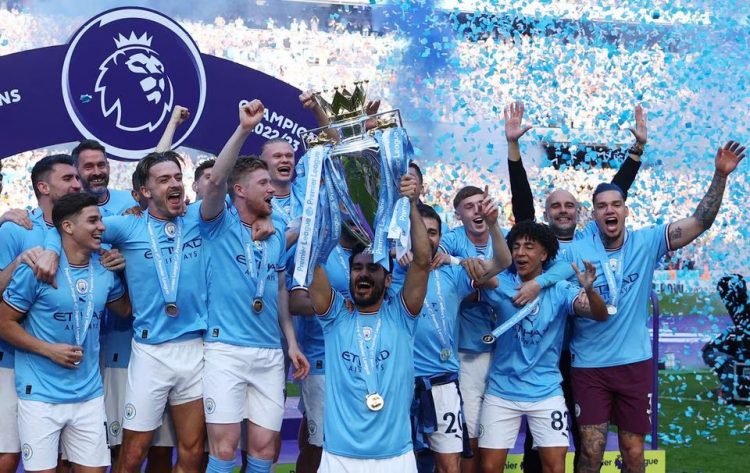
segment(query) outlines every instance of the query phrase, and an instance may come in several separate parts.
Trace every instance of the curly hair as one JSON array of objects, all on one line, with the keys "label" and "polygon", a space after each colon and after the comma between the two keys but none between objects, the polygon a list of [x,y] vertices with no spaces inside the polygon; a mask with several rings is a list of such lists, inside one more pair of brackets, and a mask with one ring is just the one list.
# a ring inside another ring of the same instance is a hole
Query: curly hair
[{"label": "curly hair", "polygon": [[514,225],[506,237],[508,245],[511,249],[516,241],[524,238],[539,243],[545,250],[548,257],[546,263],[554,260],[559,250],[559,243],[553,231],[548,225],[531,221],[523,221]]}]

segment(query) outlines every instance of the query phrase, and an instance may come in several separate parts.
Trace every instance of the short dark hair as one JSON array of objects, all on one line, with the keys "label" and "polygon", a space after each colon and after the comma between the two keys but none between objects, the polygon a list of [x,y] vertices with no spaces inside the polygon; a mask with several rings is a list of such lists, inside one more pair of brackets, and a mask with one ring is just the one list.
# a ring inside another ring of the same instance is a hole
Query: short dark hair
[{"label": "short dark hair", "polygon": [[596,199],[597,195],[603,192],[610,191],[614,191],[619,193],[624,200],[626,200],[627,196],[623,189],[619,185],[612,183],[605,182],[598,184],[594,191],[592,198],[592,203],[596,203]]},{"label": "short dark hair", "polygon": [[535,222],[530,220],[526,220],[518,223],[513,226],[506,237],[508,245],[511,249],[516,241],[523,238],[539,243],[545,250],[548,257],[545,263],[553,261],[557,255],[559,248],[559,243],[557,238],[551,228],[545,224]]},{"label": "short dark hair", "polygon": [[266,148],[271,145],[273,144],[280,143],[284,143],[290,146],[291,148],[291,144],[286,139],[282,138],[271,138],[263,143],[261,146],[260,150],[260,154],[262,155]]},{"label": "short dark hair", "polygon": [[422,183],[423,185],[423,174],[421,168],[413,161],[409,163],[408,167],[415,170],[416,173],[418,177],[421,186]]},{"label": "short dark hair", "polygon": [[453,200],[453,205],[455,210],[457,210],[461,202],[465,199],[472,196],[485,193],[479,187],[469,185],[459,190]]},{"label": "short dark hair", "polygon": [[54,205],[52,211],[52,221],[55,227],[60,231],[62,222],[67,219],[81,212],[82,209],[86,207],[98,205],[97,199],[93,195],[86,193],[73,193],[62,196]]},{"label": "short dark hair", "polygon": [[268,170],[268,165],[257,156],[240,156],[237,160],[227,181],[230,196],[234,197],[234,192],[233,187],[247,174],[260,169]]},{"label": "short dark hair", "polygon": [[433,207],[425,204],[418,204],[417,209],[421,217],[426,218],[432,219],[437,221],[439,233],[442,233],[442,220],[439,214],[435,211]]},{"label": "short dark hair", "polygon": [[40,193],[36,185],[41,181],[45,180],[53,170],[55,165],[61,164],[66,165],[75,166],[72,157],[67,154],[52,154],[43,158],[36,163],[34,165],[31,172],[31,180],[34,193],[37,198],[40,198]]},{"label": "short dark hair", "polygon": [[131,180],[132,186],[132,190],[137,191],[135,192],[140,192],[140,188],[143,184],[140,179],[139,171],[138,170],[136,166],[136,168],[132,174]]},{"label": "short dark hair", "polygon": [[181,171],[182,169],[182,160],[176,152],[172,151],[166,151],[162,152],[154,152],[150,153],[140,160],[137,165],[134,173],[133,180],[134,184],[137,180],[139,187],[144,185],[148,181],[150,170],[152,167],[163,162],[172,162],[176,164]]},{"label": "short dark hair", "polygon": [[78,165],[79,156],[82,151],[88,150],[92,150],[101,151],[107,158],[105,148],[100,142],[91,139],[87,139],[80,142],[71,152],[71,156],[73,160],[75,166],[79,166]]},{"label": "short dark hair", "polygon": [[202,176],[207,169],[211,169],[215,164],[216,159],[210,158],[212,159],[207,159],[203,161],[198,164],[194,171],[194,181],[199,181]]},{"label": "short dark hair", "polygon": [[[348,260],[349,266],[349,272],[351,272],[351,268],[355,257],[361,253],[363,253],[367,251],[371,251],[371,247],[367,246],[360,242],[357,242],[352,249]],[[387,274],[392,272],[393,264],[392,258],[388,254],[388,267],[384,268]]]}]

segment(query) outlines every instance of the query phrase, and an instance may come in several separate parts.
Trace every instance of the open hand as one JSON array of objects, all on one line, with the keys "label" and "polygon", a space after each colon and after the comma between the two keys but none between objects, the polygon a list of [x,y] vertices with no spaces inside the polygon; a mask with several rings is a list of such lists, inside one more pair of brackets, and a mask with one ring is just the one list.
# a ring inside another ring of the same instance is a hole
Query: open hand
[{"label": "open hand", "polygon": [[520,102],[513,102],[505,107],[504,112],[506,140],[510,142],[516,142],[528,131],[533,128],[531,125],[522,125],[524,110],[524,103]]},{"label": "open hand", "polygon": [[591,290],[594,282],[596,278],[596,270],[592,263],[588,261],[583,261],[585,268],[583,272],[580,271],[576,263],[572,263],[571,265],[575,272],[580,286],[586,291]]},{"label": "open hand", "polygon": [[734,141],[730,141],[726,143],[724,147],[718,150],[715,161],[715,168],[718,173],[724,176],[731,174],[745,157],[745,146],[741,146],[740,143]]}]

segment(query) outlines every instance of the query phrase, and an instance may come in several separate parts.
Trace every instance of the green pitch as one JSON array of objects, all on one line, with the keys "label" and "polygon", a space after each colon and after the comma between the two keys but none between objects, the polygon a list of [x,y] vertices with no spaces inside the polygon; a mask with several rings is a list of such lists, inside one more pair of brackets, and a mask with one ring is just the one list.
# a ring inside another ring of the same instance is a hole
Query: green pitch
[{"label": "green pitch", "polygon": [[714,392],[718,385],[716,377],[709,371],[667,371],[661,373],[659,390],[660,400],[659,424],[660,438],[660,448],[666,450],[667,473],[728,473],[750,471],[750,461],[748,456],[750,439],[750,406],[740,406],[720,404]]}]

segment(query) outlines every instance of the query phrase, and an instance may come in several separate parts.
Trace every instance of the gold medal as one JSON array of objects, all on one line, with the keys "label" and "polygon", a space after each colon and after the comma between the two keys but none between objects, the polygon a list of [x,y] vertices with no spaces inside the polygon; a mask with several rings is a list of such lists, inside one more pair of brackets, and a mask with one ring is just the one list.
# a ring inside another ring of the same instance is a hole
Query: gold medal
[{"label": "gold medal", "polygon": [[168,316],[173,317],[174,317],[178,316],[179,312],[179,310],[178,306],[174,303],[169,303],[165,305],[165,312]]},{"label": "gold medal", "polygon": [[261,299],[257,298],[253,300],[252,308],[258,314],[262,312],[264,305]]},{"label": "gold medal", "polygon": [[376,393],[366,395],[366,404],[369,410],[376,412],[379,411],[383,408],[384,404],[384,400],[380,394]]},{"label": "gold medal", "polygon": [[617,307],[613,305],[609,304],[611,305],[607,305],[607,313],[610,315],[615,315],[617,312]]},{"label": "gold medal", "polygon": [[442,361],[448,361],[450,358],[452,353],[450,349],[448,348],[444,348],[440,353],[440,357]]}]

